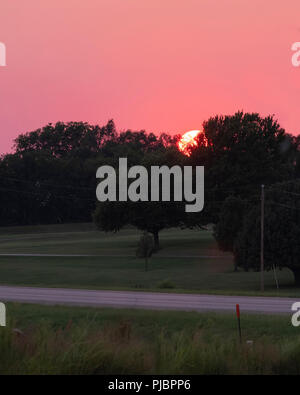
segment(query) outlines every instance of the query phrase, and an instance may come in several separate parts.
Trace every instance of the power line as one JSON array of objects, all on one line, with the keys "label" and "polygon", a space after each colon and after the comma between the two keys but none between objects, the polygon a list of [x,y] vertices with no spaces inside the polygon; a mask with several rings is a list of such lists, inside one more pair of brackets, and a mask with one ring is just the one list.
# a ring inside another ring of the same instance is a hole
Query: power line
[{"label": "power line", "polygon": [[[40,192],[34,192],[21,190],[17,190],[9,188],[6,188],[0,187],[0,190],[10,192],[14,192],[20,194],[24,194],[38,196],[43,196],[45,195]],[[69,199],[73,200],[75,199],[80,200],[91,201],[95,202],[95,199],[84,198],[80,198],[72,196],[62,195],[56,195],[52,194],[52,196],[56,198]]]},{"label": "power line", "polygon": [[289,191],[281,190],[281,192],[295,196],[299,196],[300,198],[300,194],[298,193],[293,192]]},{"label": "power line", "polygon": [[37,183],[47,185],[52,187],[61,188],[69,188],[81,190],[85,190],[87,189],[94,190],[94,188],[88,187],[77,187],[70,185],[64,185],[54,184],[43,181],[38,181],[40,180],[35,181],[25,180],[16,178],[1,176],[0,174],[0,178],[18,182],[26,183],[27,184],[32,184],[35,188]]},{"label": "power line", "polygon": [[280,206],[286,208],[295,210],[300,211],[300,208],[298,208],[290,206],[283,204],[270,201],[265,202],[268,204]]}]

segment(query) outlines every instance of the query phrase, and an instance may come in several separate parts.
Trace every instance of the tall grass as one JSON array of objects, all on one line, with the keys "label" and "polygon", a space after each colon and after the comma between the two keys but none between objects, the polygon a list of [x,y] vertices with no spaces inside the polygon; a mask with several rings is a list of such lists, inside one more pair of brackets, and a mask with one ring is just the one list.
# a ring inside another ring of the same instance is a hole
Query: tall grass
[{"label": "tall grass", "polygon": [[200,329],[195,330],[192,334],[184,330],[175,332],[171,334],[161,330],[155,341],[144,338],[133,331],[129,321],[123,321],[98,329],[80,324],[73,325],[71,321],[63,328],[55,329],[46,323],[26,329],[24,334],[14,331],[12,323],[5,328],[0,328],[0,374],[213,374],[300,374],[300,339],[284,341],[275,344],[266,338],[262,337],[254,342],[253,346],[243,345],[232,339],[225,339],[220,336],[209,336]]}]

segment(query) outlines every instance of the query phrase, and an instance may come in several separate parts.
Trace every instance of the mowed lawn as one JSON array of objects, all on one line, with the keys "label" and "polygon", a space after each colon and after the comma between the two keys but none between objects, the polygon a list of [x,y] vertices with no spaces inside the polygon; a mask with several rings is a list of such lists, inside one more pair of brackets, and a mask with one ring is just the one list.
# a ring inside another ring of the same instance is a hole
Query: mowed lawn
[{"label": "mowed lawn", "polygon": [[[144,269],[144,261],[135,257],[135,251],[141,233],[134,229],[127,229],[115,234],[100,232],[94,229],[92,224],[65,225],[45,226],[22,228],[0,228],[0,254],[40,254],[73,255],[90,255],[83,256],[0,256],[0,284],[35,286],[104,289],[158,290],[163,291],[239,294],[256,294],[259,290],[259,273],[241,271],[237,273],[233,271],[233,259],[231,255],[218,250],[211,231],[170,229],[161,232],[161,250],[150,259],[148,273]],[[265,273],[266,293],[271,295],[294,296],[300,295],[297,289],[293,289],[293,275],[287,270],[278,272],[280,291],[276,291],[273,272]]]}]

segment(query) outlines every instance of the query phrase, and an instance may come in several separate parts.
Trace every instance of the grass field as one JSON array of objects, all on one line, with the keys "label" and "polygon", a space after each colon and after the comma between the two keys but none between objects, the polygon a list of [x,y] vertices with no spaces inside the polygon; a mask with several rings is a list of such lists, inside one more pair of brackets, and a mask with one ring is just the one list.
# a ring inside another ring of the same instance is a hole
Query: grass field
[{"label": "grass field", "polygon": [[[299,328],[292,327],[289,316],[242,315],[242,327],[243,341],[241,346],[238,339],[236,320],[234,314],[153,311],[116,309],[76,308],[57,306],[44,306],[21,304],[7,304],[7,313],[9,324],[6,328],[0,328],[0,373],[6,374],[134,374],[300,374],[300,345]],[[253,340],[253,346],[246,345],[246,340]],[[12,328],[19,328],[18,333]]]},{"label": "grass field", "polygon": [[[136,229],[127,229],[115,234],[99,232],[90,224],[61,225],[30,227],[0,228],[0,254],[35,254],[92,255],[81,257],[48,257],[44,256],[18,257],[0,256],[0,284],[15,285],[104,289],[158,290],[172,292],[190,292],[259,295],[259,273],[234,272],[232,256],[219,251],[210,231],[170,229],[161,232],[161,250],[150,259],[149,272],[145,273],[143,260],[135,258],[135,251],[140,234]],[[265,295],[300,296],[300,290],[293,288],[293,275],[288,269],[278,272],[280,290],[276,291],[273,272],[265,273],[266,289]]]}]

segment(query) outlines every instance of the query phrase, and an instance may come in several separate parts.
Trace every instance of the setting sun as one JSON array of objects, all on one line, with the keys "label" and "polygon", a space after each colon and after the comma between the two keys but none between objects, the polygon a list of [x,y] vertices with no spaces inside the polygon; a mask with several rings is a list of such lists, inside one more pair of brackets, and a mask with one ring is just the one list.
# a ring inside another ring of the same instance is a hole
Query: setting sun
[{"label": "setting sun", "polygon": [[[194,146],[196,146],[198,145],[197,138],[198,135],[203,132],[199,130],[192,130],[183,134],[181,138],[178,143],[178,147],[181,152],[188,156],[190,156],[190,154],[189,149]],[[206,141],[206,137],[204,140]]]}]

